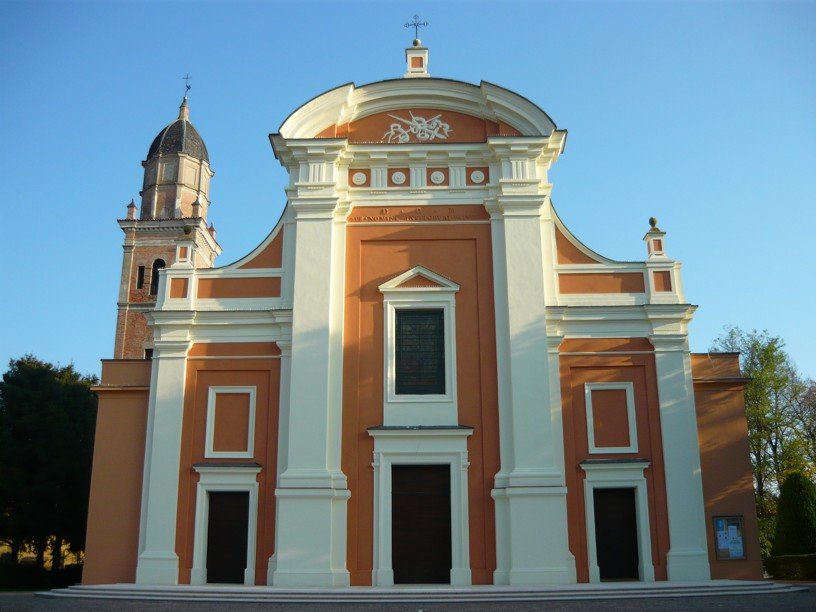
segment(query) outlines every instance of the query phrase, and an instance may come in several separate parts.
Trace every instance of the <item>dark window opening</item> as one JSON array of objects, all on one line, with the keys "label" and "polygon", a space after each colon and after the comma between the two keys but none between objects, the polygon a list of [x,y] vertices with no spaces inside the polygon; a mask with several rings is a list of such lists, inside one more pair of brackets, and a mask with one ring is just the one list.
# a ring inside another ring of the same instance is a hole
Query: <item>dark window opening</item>
[{"label": "dark window opening", "polygon": [[150,348],[144,350],[144,359],[152,359],[153,355],[153,350],[154,349]]},{"label": "dark window opening", "polygon": [[149,295],[156,295],[158,291],[159,277],[159,270],[165,268],[165,261],[161,259],[158,259],[153,262],[150,289]]},{"label": "dark window opening", "polygon": [[142,289],[144,285],[145,275],[145,266],[138,266],[136,289]]},{"label": "dark window opening", "polygon": [[416,395],[445,394],[445,386],[444,312],[440,309],[405,309],[396,311],[395,350],[395,392],[399,395]]}]

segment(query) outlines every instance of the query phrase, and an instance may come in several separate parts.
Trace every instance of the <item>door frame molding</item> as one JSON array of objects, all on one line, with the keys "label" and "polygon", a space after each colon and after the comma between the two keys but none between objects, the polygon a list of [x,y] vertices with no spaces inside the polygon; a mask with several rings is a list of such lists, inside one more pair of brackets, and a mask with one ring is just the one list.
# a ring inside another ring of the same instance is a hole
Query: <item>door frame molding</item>
[{"label": "door frame molding", "polygon": [[600,583],[595,525],[594,490],[605,488],[629,488],[634,490],[638,540],[638,580],[644,582],[651,582],[655,581],[651,545],[651,539],[648,504],[647,482],[643,472],[651,463],[647,460],[633,459],[635,460],[592,460],[581,462],[580,467],[585,471],[584,488],[584,499],[588,556],[589,583]]},{"label": "door frame molding", "polygon": [[244,577],[244,585],[254,585],[256,556],[258,496],[257,474],[261,471],[262,467],[255,463],[223,465],[199,464],[192,466],[200,477],[197,487],[194,534],[193,565],[191,570],[190,585],[207,585],[207,570],[206,565],[208,536],[209,492],[249,492],[247,543],[247,556]]},{"label": "door frame molding", "polygon": [[392,465],[450,465],[451,525],[451,560],[450,585],[455,586],[471,586],[471,575],[469,549],[468,481],[467,439],[473,432],[473,428],[460,426],[442,427],[379,427],[369,428],[368,432],[374,439],[373,467],[374,471],[374,526],[372,586],[394,586],[394,576],[392,558]]}]

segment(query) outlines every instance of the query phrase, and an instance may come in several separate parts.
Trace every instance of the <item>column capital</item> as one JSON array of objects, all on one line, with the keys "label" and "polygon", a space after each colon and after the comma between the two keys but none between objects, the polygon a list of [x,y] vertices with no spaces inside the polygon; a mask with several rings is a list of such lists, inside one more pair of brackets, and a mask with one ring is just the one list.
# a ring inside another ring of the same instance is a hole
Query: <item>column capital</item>
[{"label": "column capital", "polygon": [[185,358],[192,343],[188,340],[154,340],[153,351],[153,359],[172,359]]},{"label": "column capital", "polygon": [[548,352],[551,354],[557,354],[559,350],[561,344],[564,338],[563,334],[558,335],[552,334],[550,330],[548,330],[547,342]]},{"label": "column capital", "polygon": [[649,336],[650,341],[654,347],[656,352],[689,352],[687,334],[654,334]]},{"label": "column capital", "polygon": [[287,357],[285,358],[291,357],[291,353],[292,345],[291,340],[276,340],[275,342],[281,352],[281,357]]}]

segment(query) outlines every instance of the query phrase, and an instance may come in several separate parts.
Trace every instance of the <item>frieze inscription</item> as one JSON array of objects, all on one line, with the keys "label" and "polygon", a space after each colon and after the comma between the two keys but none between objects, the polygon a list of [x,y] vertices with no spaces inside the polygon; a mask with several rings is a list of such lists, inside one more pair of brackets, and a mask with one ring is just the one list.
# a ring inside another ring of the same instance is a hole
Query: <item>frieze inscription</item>
[{"label": "frieze inscription", "polygon": [[487,221],[489,217],[483,206],[474,205],[447,207],[443,206],[409,207],[363,207],[354,209],[346,221],[349,223],[415,223],[471,221]]}]

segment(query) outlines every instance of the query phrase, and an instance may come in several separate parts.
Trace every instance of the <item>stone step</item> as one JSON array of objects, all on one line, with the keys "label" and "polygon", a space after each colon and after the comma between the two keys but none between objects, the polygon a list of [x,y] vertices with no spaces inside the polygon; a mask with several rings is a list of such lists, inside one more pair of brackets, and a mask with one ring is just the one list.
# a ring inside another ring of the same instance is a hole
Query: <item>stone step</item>
[{"label": "stone step", "polygon": [[499,586],[447,587],[406,586],[384,587],[311,588],[294,589],[263,586],[219,585],[197,586],[184,585],[168,586],[148,586],[128,584],[104,585],[80,585],[39,593],[38,596],[68,598],[121,599],[264,603],[367,603],[380,602],[403,603],[421,602],[434,603],[459,602],[503,602],[685,597],[776,594],[800,591],[807,587],[764,581],[718,581],[686,583],[614,583],[554,586],[527,586],[521,587]]}]

